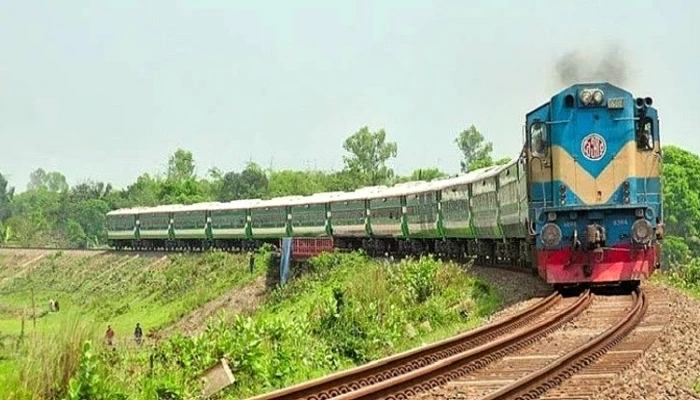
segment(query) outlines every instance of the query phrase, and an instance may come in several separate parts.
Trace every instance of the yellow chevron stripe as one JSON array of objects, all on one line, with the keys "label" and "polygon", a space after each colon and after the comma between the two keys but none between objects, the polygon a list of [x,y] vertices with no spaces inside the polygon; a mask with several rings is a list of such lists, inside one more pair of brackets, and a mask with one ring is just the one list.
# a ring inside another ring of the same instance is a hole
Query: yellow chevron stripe
[{"label": "yellow chevron stripe", "polygon": [[573,158],[565,149],[558,145],[552,146],[551,158],[552,162],[551,169],[542,167],[540,162],[536,160],[531,164],[532,178],[532,183],[547,182],[554,180],[563,182],[585,204],[591,205],[604,203],[610,200],[615,190],[627,179],[631,177],[650,178],[660,177],[660,159],[658,155],[659,143],[655,142],[654,152],[637,151],[636,141],[630,141],[619,151],[596,179],[580,165]]}]

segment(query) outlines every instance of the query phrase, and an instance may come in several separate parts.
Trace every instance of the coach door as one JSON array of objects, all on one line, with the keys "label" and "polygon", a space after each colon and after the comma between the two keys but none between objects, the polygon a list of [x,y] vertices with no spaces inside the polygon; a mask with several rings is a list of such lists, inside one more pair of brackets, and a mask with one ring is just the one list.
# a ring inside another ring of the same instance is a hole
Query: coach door
[{"label": "coach door", "polygon": [[545,104],[536,110],[527,115],[526,120],[527,143],[526,143],[528,163],[528,194],[531,201],[530,221],[534,221],[535,215],[535,209],[554,206],[552,187],[552,159],[550,127],[548,123],[549,117],[549,104]]}]

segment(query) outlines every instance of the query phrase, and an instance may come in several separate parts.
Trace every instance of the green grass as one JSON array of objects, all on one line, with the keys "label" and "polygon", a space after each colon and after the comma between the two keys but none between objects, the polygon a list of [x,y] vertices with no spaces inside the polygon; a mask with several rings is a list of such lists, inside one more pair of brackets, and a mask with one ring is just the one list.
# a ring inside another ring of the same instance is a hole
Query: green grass
[{"label": "green grass", "polygon": [[[156,398],[158,393],[172,393],[174,398],[184,398],[195,395],[199,388],[198,374],[223,357],[228,359],[237,381],[225,394],[226,398],[242,398],[290,385],[357,365],[474,327],[500,304],[500,296],[486,284],[470,276],[454,264],[444,264],[429,258],[392,264],[370,260],[359,254],[341,255],[327,254],[313,260],[307,273],[272,294],[264,305],[250,316],[238,316],[228,321],[224,318],[211,322],[202,334],[192,337],[175,336],[147,353],[121,352],[116,362],[105,372],[118,389],[132,398]],[[152,370],[150,364],[150,356],[154,361]]]},{"label": "green grass", "polygon": [[[34,349],[52,349],[44,353],[60,359],[79,356],[82,344],[86,339],[100,345],[108,323],[117,333],[117,342],[133,345],[132,334],[136,321],[142,324],[145,334],[170,324],[204,303],[234,288],[248,284],[266,272],[269,260],[267,253],[258,254],[254,273],[250,274],[247,257],[220,253],[169,256],[165,258],[151,256],[107,253],[79,255],[55,252],[24,268],[20,267],[36,257],[19,254],[0,254],[0,398],[39,399],[56,397],[55,393],[47,389],[38,396],[20,389],[52,377],[59,372],[46,373],[44,368],[37,369],[36,373],[28,372],[31,360],[38,360],[38,364],[52,363],[56,360],[43,358],[33,353]],[[65,394],[68,382],[63,374],[61,379],[53,378],[59,385],[56,394]],[[48,303],[51,298],[60,300],[60,312],[50,313]],[[59,364],[63,371],[69,367],[68,377],[75,372],[76,364]],[[36,310],[36,328],[32,318],[33,310]],[[32,291],[35,296],[32,308]],[[65,346],[55,346],[65,341]]]},{"label": "green grass", "polygon": [[[391,264],[369,259],[361,254],[325,254],[312,260],[305,271],[296,270],[290,285],[274,290],[257,310],[247,315],[225,316],[209,321],[203,333],[189,337],[178,335],[137,348],[130,337],[136,320],[148,330],[177,320],[192,308],[234,287],[241,286],[264,274],[270,258],[265,252],[258,255],[255,274],[248,273],[247,258],[218,253],[174,257],[165,261],[144,257],[129,259],[117,255],[79,256],[57,254],[40,261],[24,274],[6,272],[21,259],[0,256],[0,333],[0,398],[35,399],[117,399],[190,398],[200,391],[199,374],[223,357],[229,360],[237,382],[222,395],[227,399],[246,397],[291,385],[453,335],[476,326],[501,303],[501,296],[487,284],[473,277],[463,267],[426,258]],[[59,296],[61,312],[39,314],[36,331],[32,326],[28,295],[34,287],[36,305],[47,308],[48,298]],[[123,341],[112,352],[100,341],[108,322]],[[27,312],[21,341],[21,314]]]}]

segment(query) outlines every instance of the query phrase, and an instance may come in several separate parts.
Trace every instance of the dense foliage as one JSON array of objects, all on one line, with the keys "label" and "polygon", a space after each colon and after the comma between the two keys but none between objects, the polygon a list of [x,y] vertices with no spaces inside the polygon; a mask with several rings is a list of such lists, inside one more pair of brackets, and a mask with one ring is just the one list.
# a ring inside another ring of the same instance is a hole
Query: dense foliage
[{"label": "dense foliage", "polygon": [[666,237],[663,246],[662,266],[667,271],[662,277],[676,286],[694,293],[700,294],[700,157],[694,154],[675,146],[666,146],[663,151],[664,215]]},{"label": "dense foliage", "polygon": [[[180,148],[169,157],[166,171],[155,175],[145,173],[137,178],[135,182],[122,189],[116,189],[109,183],[88,181],[70,187],[65,176],[57,171],[49,171],[39,168],[31,174],[26,190],[18,194],[0,172],[0,244],[65,247],[98,247],[106,242],[105,215],[109,210],[125,207],[167,204],[189,204],[206,201],[227,201],[249,198],[268,198],[290,195],[305,195],[326,191],[346,191],[369,185],[390,184],[411,180],[429,180],[447,176],[444,172],[431,167],[417,169],[408,176],[397,176],[387,163],[397,156],[397,144],[388,140],[384,129],[372,133],[368,127],[363,127],[344,141],[343,147],[348,153],[343,157],[345,165],[344,170],[332,172],[321,171],[265,170],[252,161],[243,170],[225,172],[218,168],[211,168],[204,177],[197,176],[194,155]],[[470,165],[481,167],[493,164],[490,143],[476,153],[465,153]],[[469,129],[470,143],[483,143],[482,135],[473,126]],[[458,145],[464,151],[464,141],[460,139]]]}]

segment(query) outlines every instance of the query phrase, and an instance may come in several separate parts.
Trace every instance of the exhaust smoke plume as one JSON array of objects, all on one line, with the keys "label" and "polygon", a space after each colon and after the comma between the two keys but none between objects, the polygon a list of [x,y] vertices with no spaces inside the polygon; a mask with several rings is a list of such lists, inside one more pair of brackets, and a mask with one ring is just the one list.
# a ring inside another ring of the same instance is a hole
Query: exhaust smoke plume
[{"label": "exhaust smoke plume", "polygon": [[607,81],[613,84],[620,85],[626,85],[628,76],[628,67],[620,46],[609,46],[601,52],[576,50],[563,55],[558,60],[555,66],[556,71],[559,79],[559,83],[566,86],[576,83],[599,81]]}]

